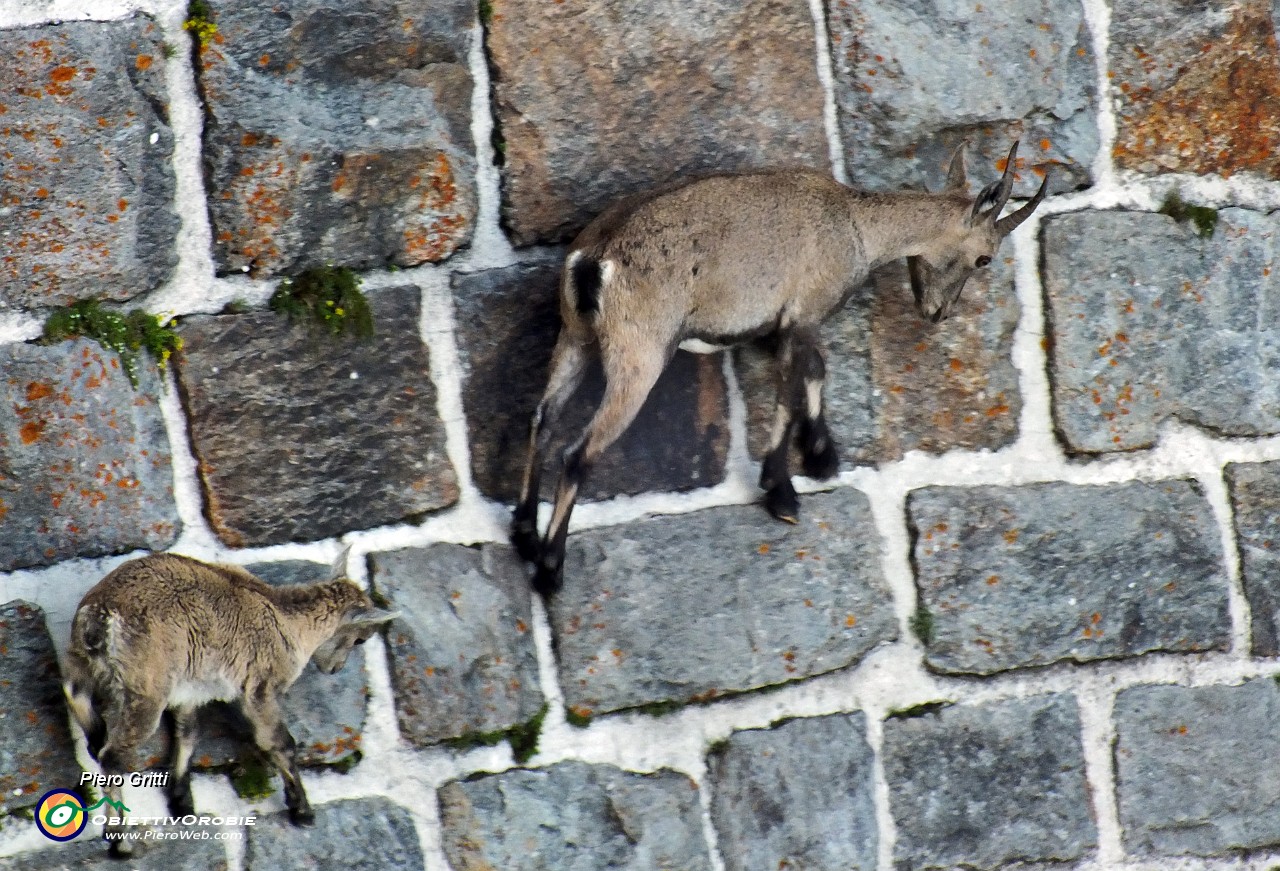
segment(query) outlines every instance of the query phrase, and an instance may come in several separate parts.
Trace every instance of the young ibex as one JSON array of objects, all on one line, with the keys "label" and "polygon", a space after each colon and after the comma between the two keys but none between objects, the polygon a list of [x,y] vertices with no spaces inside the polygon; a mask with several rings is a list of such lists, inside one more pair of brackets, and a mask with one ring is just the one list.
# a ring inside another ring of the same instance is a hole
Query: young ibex
[{"label": "young ibex", "polygon": [[[1003,238],[1029,217],[1045,195],[1048,176],[1030,201],[1009,216],[999,217],[1013,186],[1017,146],[1014,142],[1002,177],[972,199],[967,196],[963,144],[953,154],[943,192],[870,193],[852,190],[817,171],[795,170],[718,175],[620,201],[588,225],[572,244],[565,260],[560,293],[562,327],[551,361],[549,382],[532,419],[527,465],[513,523],[512,539],[522,557],[537,562],[534,586],[545,595],[560,587],[568,522],[578,490],[590,467],[630,424],[677,347],[704,353],[767,334],[777,337],[778,395],[772,441],[759,478],[770,513],[794,523],[800,506],[787,469],[788,447],[798,430],[806,474],[823,479],[836,473],[839,458],[823,417],[824,360],[817,341],[818,326],[881,264],[906,256],[917,309],[934,324],[947,318],[971,273],[991,263]],[[551,520],[541,545],[536,534],[540,467],[556,420],[581,380],[589,353],[599,354],[607,382],[603,400],[584,432],[565,452]]]},{"label": "young ibex", "polygon": [[[279,770],[284,780],[286,804],[293,824],[308,825],[314,821],[294,755],[295,742],[281,718],[279,695],[296,680],[309,658],[327,675],[342,669],[354,645],[361,644],[396,615],[376,608],[366,593],[344,577],[313,584],[273,587],[237,566],[208,564],[180,555],[160,554],[132,560],[117,567],[85,595],[74,616],[68,653],[65,690],[72,713],[84,731],[89,750],[108,776],[137,771],[139,747],[153,734],[165,709],[173,712],[174,736],[168,803],[174,817],[193,813],[189,771],[199,705],[214,700],[237,701],[254,732],[255,743]],[[114,854],[126,854],[132,845],[121,839],[118,826],[105,832]],[[106,789],[115,803],[121,799],[119,785]]]}]

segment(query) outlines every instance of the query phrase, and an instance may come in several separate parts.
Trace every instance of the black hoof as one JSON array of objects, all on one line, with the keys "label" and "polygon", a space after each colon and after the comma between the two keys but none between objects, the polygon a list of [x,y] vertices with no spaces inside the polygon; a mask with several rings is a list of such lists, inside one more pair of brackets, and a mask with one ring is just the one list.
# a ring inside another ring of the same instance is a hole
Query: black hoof
[{"label": "black hoof", "polygon": [[790,482],[787,481],[774,487],[766,492],[765,505],[770,514],[780,520],[793,524],[798,523],[799,509],[799,499]]},{"label": "black hoof", "polygon": [[536,523],[532,520],[516,520],[513,524],[511,538],[512,543],[521,558],[530,562],[536,561],[540,552],[540,543],[537,532]]},{"label": "black hoof", "polygon": [[839,467],[839,454],[836,446],[830,438],[824,435],[814,439],[812,444],[807,444],[803,458],[803,468],[806,476],[819,480],[829,479],[837,474]]},{"label": "black hoof", "polygon": [[544,597],[549,597],[555,593],[561,588],[563,580],[563,564],[552,566],[541,563],[537,566],[532,583],[534,590]]},{"label": "black hoof", "polygon": [[294,826],[301,827],[313,827],[315,823],[315,811],[309,807],[303,808],[289,808],[289,819]]},{"label": "black hoof", "polygon": [[109,858],[117,860],[129,859],[133,857],[134,847],[131,842],[120,839],[114,839],[109,841],[108,854]]}]

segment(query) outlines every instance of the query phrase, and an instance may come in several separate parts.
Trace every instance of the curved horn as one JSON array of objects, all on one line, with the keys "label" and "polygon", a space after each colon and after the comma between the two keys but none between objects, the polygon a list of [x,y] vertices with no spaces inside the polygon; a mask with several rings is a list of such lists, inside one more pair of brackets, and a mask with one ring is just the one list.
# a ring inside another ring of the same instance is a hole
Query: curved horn
[{"label": "curved horn", "polygon": [[1046,167],[1045,176],[1039,189],[1033,198],[1016,211],[996,222],[996,228],[1001,237],[1006,236],[1014,230],[1030,216],[1045,197],[1051,174],[1052,167]]},{"label": "curved horn", "polygon": [[950,159],[944,191],[948,193],[956,192],[963,193],[967,188],[967,176],[965,162],[965,152],[969,142],[967,138],[959,143]]},{"label": "curved horn", "polygon": [[1006,166],[1000,182],[995,204],[988,213],[993,219],[998,218],[1002,209],[1011,195],[1014,179],[1017,153],[1019,141],[1015,140],[1006,159]]}]

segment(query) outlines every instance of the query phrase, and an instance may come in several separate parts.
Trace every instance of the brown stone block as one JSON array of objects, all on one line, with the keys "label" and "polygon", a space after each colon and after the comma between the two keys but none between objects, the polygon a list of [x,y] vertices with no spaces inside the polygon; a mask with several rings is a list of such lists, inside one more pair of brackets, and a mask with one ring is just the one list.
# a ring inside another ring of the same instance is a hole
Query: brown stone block
[{"label": "brown stone block", "polygon": [[1280,51],[1277,47],[1273,5],[1265,0],[1149,4],[1134,0],[1117,0],[1112,17],[1110,60],[1118,126],[1113,155],[1118,166],[1142,172],[1180,172],[1228,176],[1243,171],[1280,179]]},{"label": "brown stone block", "polygon": [[516,245],[567,239],[618,196],[695,174],[776,165],[828,166],[828,148],[824,129],[822,87],[817,78],[813,22],[806,3],[769,0],[634,3],[623,0],[601,0],[564,4],[533,0],[493,0],[486,41],[494,74],[494,105],[505,150],[503,215]]}]

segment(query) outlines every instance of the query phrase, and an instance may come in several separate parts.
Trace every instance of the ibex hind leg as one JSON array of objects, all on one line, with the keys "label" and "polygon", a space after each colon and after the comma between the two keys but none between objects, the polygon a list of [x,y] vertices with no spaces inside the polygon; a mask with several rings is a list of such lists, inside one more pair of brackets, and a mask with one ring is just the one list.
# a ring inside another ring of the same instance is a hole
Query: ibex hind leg
[{"label": "ibex hind leg", "polygon": [[580,488],[592,466],[633,422],[665,365],[667,357],[660,346],[647,349],[631,348],[625,359],[604,360],[606,387],[602,402],[578,441],[566,450],[552,518],[543,545],[533,583],[536,590],[545,596],[553,593],[561,587],[569,520]]},{"label": "ibex hind leg", "polygon": [[540,552],[537,525],[541,466],[563,409],[581,382],[588,358],[585,345],[566,330],[562,330],[552,356],[548,384],[531,420],[527,458],[520,495],[514,513],[512,527],[512,542],[521,557],[529,561],[537,561]]}]

